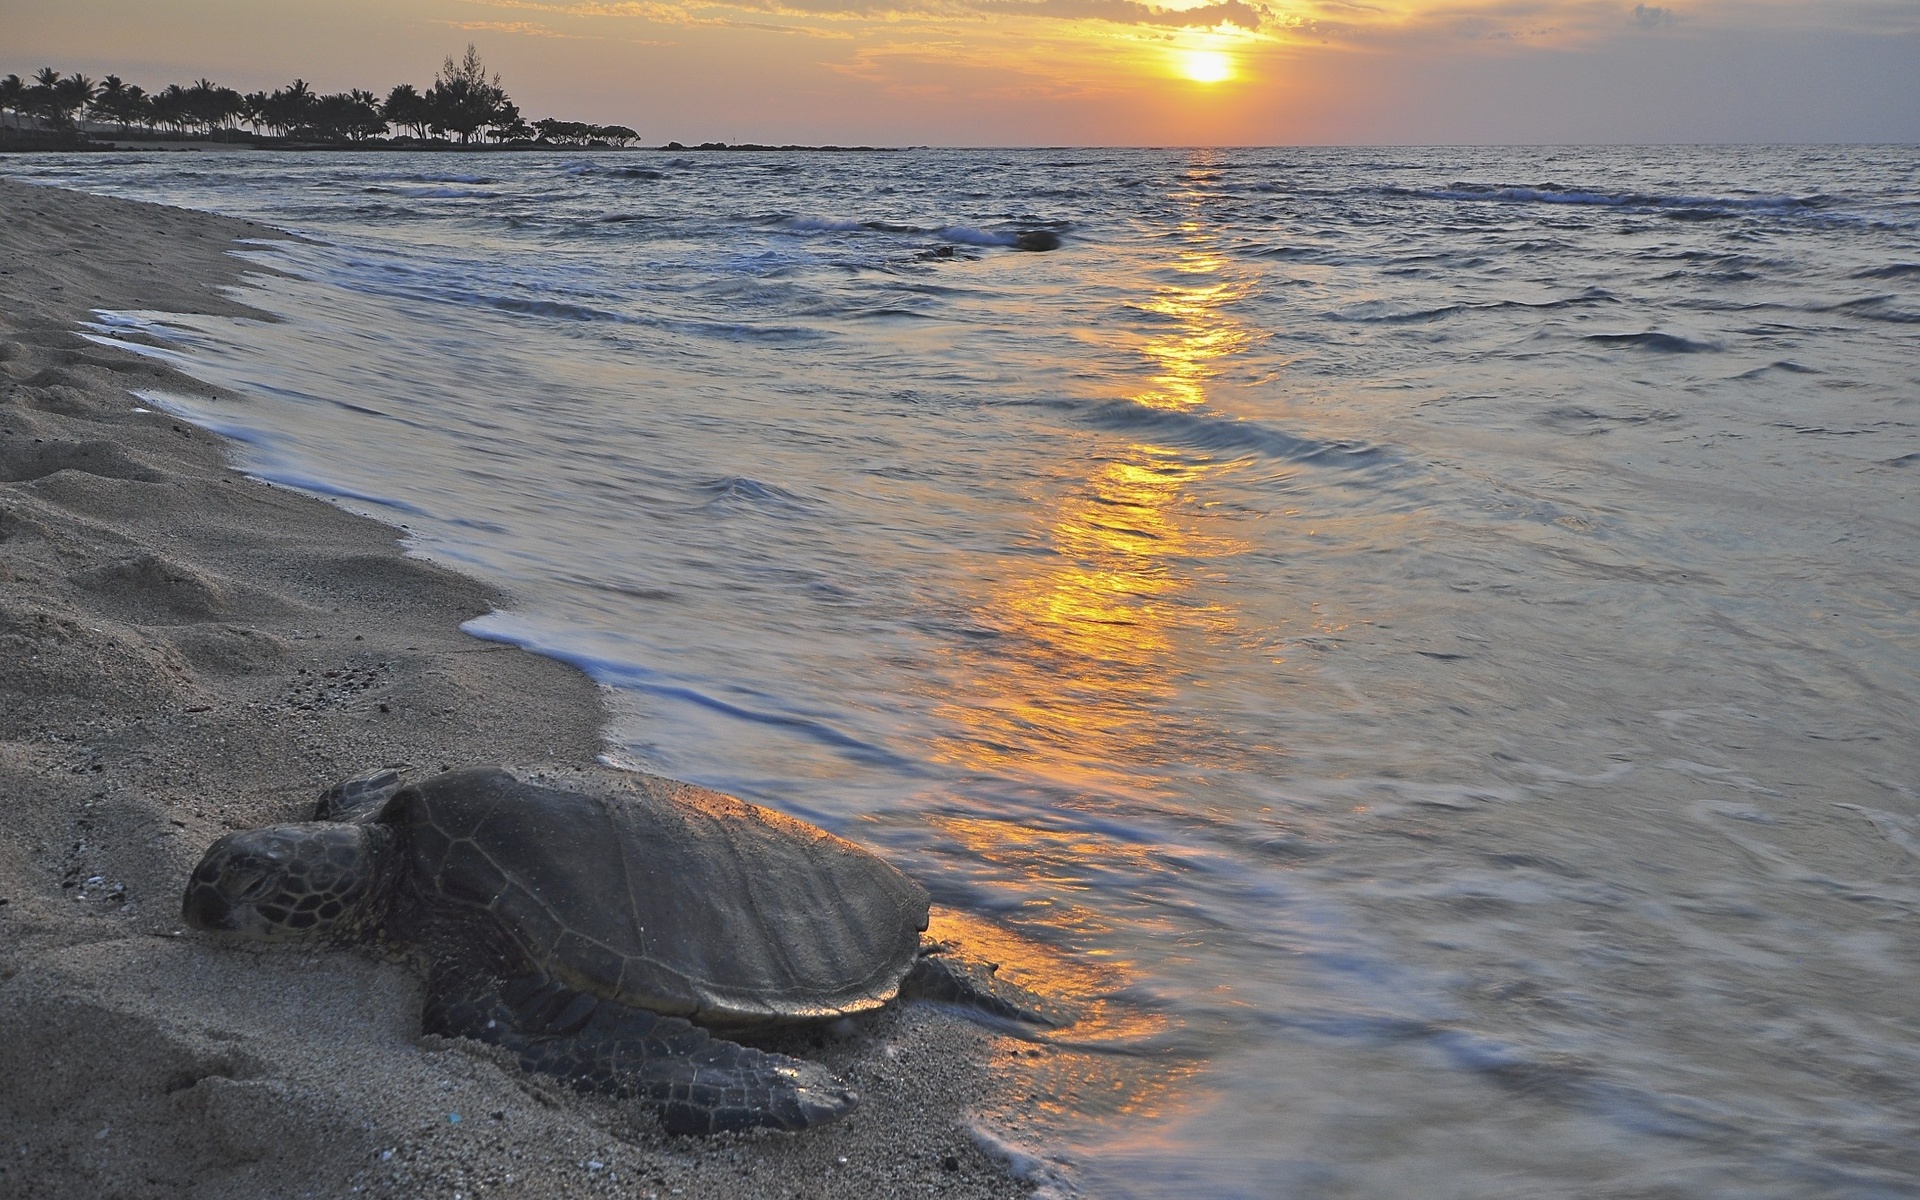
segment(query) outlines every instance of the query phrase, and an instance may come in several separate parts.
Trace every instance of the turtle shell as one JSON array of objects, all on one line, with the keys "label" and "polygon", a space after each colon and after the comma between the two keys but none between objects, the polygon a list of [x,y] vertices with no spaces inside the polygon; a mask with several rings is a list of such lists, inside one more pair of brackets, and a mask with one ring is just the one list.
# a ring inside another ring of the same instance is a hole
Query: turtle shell
[{"label": "turtle shell", "polygon": [[471,936],[473,952],[524,961],[570,987],[641,1008],[719,1025],[829,1018],[878,1006],[892,998],[916,957],[929,912],[926,891],[877,856],[805,822],[702,788],[651,776],[609,770],[551,776],[479,767],[441,775],[399,790],[378,818],[400,832],[410,893],[457,942]]}]

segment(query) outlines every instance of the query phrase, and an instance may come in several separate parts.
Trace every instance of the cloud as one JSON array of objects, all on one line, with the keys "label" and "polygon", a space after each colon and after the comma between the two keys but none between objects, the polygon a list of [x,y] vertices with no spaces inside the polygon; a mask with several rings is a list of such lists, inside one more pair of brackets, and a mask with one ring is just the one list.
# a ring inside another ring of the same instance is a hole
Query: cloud
[{"label": "cloud", "polygon": [[[1268,22],[1262,36],[1306,33],[1346,45],[1422,53],[1449,43],[1476,43],[1491,53],[1518,53],[1550,47],[1565,48],[1602,41],[1619,35],[1622,9],[1610,0],[1384,0],[1386,7],[1371,7],[1342,0],[1293,0],[1301,12],[1318,12],[1320,19],[1303,25],[1293,16]],[[1656,14],[1654,20],[1664,23],[1670,9],[1656,9],[1642,3],[1639,9]],[[1629,19],[1644,20],[1629,13]]]},{"label": "cloud", "polygon": [[[1217,0],[1187,9],[1160,7],[1138,0],[680,0],[481,0],[492,7],[560,14],[573,17],[625,17],[681,25],[718,25],[745,24],[712,14],[730,9],[801,18],[862,21],[987,16],[1021,17],[1066,23],[1089,22],[1180,29],[1210,29],[1229,24],[1251,32],[1268,25],[1299,25],[1300,20],[1282,18],[1260,0]],[[795,32],[791,27],[748,26]]]},{"label": "cloud", "polygon": [[[1063,33],[1086,29],[1187,31],[1232,29],[1275,44],[1330,40],[1350,44],[1378,44],[1416,37],[1453,38],[1493,45],[1567,45],[1606,40],[1621,32],[1623,7],[1619,0],[1202,0],[1191,8],[1192,0],[466,0],[478,6],[581,20],[634,20],[674,26],[720,26],[820,34],[822,24],[869,27],[866,33],[878,35],[882,28],[961,20],[1019,20],[1027,32],[1053,25]],[[1812,0],[1698,0],[1683,13],[1676,7],[1639,0],[1623,14],[1628,27],[1651,30],[1677,25],[1788,28],[1806,25],[1896,33],[1920,31],[1920,5],[1911,0],[1821,0],[1815,18]],[[531,22],[523,29],[503,21],[500,31],[552,37]],[[770,17],[795,22],[790,25],[754,25]]]},{"label": "cloud", "polygon": [[[480,0],[490,7],[550,13],[572,17],[613,17],[642,19],[653,23],[686,27],[710,27],[733,28],[828,39],[847,39],[853,35],[844,32],[711,15],[695,15],[694,8],[710,11],[728,8],[765,14],[801,16],[833,16],[839,13],[813,13],[793,9],[782,3],[761,3],[756,0],[733,0],[727,3],[677,5],[657,2],[591,3],[553,3],[540,0]],[[538,28],[529,22],[470,23],[462,27],[507,29],[523,25]],[[548,36],[581,36],[551,34]],[[842,7],[834,0],[834,8]]]},{"label": "cloud", "polygon": [[977,28],[928,29],[925,37],[907,29],[879,43],[859,47],[846,61],[828,65],[833,72],[882,87],[888,95],[920,102],[937,102],[963,95],[976,102],[1001,101],[1023,104],[1078,99],[1121,93],[1133,86],[1133,76],[1114,77],[1115,62],[1137,61],[1115,55],[1123,47],[1109,39],[1094,43],[1075,37],[1034,41],[1030,36],[1010,39],[982,38]]},{"label": "cloud", "polygon": [[861,3],[856,0],[685,0],[679,4],[668,0],[584,0],[572,4],[547,0],[479,0],[490,7],[543,12],[581,18],[628,18],[673,25],[737,26],[795,32],[807,32],[787,26],[752,26],[729,18],[705,14],[729,10],[788,16],[836,19],[878,19],[953,11],[952,4]]},{"label": "cloud", "polygon": [[512,22],[490,21],[462,21],[444,20],[436,23],[463,30],[501,33],[517,35],[576,40],[584,40],[583,35],[561,33],[538,23],[525,21]]},{"label": "cloud", "polygon": [[1258,30],[1275,15],[1263,4],[1250,4],[1240,0],[1222,0],[1188,9],[1157,8],[1135,0],[973,0],[965,6],[980,13],[1066,20],[1096,20],[1116,24],[1198,29],[1230,24],[1249,31]]},{"label": "cloud", "polygon": [[[1234,38],[1243,53],[1254,53],[1253,41],[1279,54],[1321,43],[1374,50],[1475,43],[1490,55],[1594,45],[1637,31],[1723,27],[1734,21],[1787,29],[1806,22],[1808,0],[1696,0],[1683,10],[1672,0],[1448,0],[466,0],[478,7],[508,11],[529,21],[463,26],[554,37],[539,21],[584,34],[600,34],[595,22],[633,22],[684,28],[732,28],[801,37],[862,40],[963,23],[977,40],[985,29],[999,35],[996,53],[1019,55],[1019,41],[1189,39],[1201,33]],[[1912,0],[1824,0],[1838,24],[1899,33],[1920,27],[1920,4]]]}]

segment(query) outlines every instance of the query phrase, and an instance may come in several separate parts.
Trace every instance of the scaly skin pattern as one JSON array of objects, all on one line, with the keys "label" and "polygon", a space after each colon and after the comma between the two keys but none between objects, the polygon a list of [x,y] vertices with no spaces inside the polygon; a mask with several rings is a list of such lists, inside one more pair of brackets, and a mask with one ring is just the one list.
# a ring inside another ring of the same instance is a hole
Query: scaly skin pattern
[{"label": "scaly skin pattern", "polygon": [[344,943],[363,939],[383,917],[391,890],[389,847],[394,834],[383,828],[318,822],[235,832],[216,840],[190,878],[182,906],[183,917],[192,927],[265,939],[295,938],[313,934]]},{"label": "scaly skin pattern", "polygon": [[857,1105],[857,1096],[819,1065],[717,1039],[683,1019],[658,1015],[573,990],[539,975],[525,976],[500,982],[450,966],[430,973],[423,1032],[468,1038],[500,1046],[517,1055],[523,1068],[562,1077],[578,1088],[638,1100],[655,1108],[667,1132],[699,1135],[761,1127],[796,1130],[836,1120]]}]

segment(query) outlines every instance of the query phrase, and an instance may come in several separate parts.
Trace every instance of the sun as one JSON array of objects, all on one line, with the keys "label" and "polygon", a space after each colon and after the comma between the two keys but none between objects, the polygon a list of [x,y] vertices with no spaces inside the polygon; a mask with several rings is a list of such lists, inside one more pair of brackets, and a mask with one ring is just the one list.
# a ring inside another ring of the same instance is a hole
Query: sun
[{"label": "sun", "polygon": [[1218,83],[1232,78],[1234,71],[1234,61],[1224,52],[1208,50],[1184,50],[1177,52],[1177,60],[1180,73],[1192,81],[1207,84]]}]

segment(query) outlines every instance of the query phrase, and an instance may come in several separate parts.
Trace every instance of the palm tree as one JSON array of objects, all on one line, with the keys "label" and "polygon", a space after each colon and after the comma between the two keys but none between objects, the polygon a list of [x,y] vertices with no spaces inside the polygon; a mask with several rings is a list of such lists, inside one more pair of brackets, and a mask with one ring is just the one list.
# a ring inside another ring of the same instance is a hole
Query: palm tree
[{"label": "palm tree", "polygon": [[270,96],[265,91],[257,91],[245,95],[242,99],[242,114],[255,133],[260,133],[262,129],[271,127],[268,117],[270,102]]},{"label": "palm tree", "polygon": [[276,90],[269,98],[269,122],[285,132],[290,132],[310,124],[318,99],[304,79],[297,79],[285,88]]},{"label": "palm tree", "polygon": [[219,87],[204,76],[185,89],[187,110],[195,124],[199,125],[206,134],[211,135],[217,119],[218,97]]},{"label": "palm tree", "polygon": [[34,84],[25,91],[26,111],[39,120],[51,122],[54,118],[56,94],[61,78],[57,70],[49,66],[42,68],[34,74]]},{"label": "palm tree", "polygon": [[128,87],[116,74],[109,74],[103,78],[87,107],[88,115],[97,121],[117,120],[125,132],[127,123],[124,117],[124,107]]},{"label": "palm tree", "polygon": [[387,133],[389,125],[382,115],[380,98],[373,92],[362,89],[352,89],[347,94],[352,104],[352,126],[350,131],[357,141]]},{"label": "palm tree", "polygon": [[391,124],[411,128],[415,137],[424,138],[427,121],[427,112],[424,99],[411,83],[401,83],[392,89],[381,107],[382,116]]},{"label": "palm tree", "polygon": [[58,125],[70,128],[74,126],[76,115],[86,107],[94,96],[96,86],[93,81],[76,72],[66,78],[57,80],[53,86],[53,114]]},{"label": "palm tree", "polygon": [[218,131],[224,131],[230,128],[233,119],[245,111],[246,100],[238,91],[217,85],[203,76],[187,90],[189,109],[194,119],[212,136]]},{"label": "palm tree", "polygon": [[320,97],[315,105],[311,119],[315,132],[327,140],[333,141],[348,140],[357,141],[386,130],[386,124],[379,113],[376,96],[369,92],[353,90]]},{"label": "palm tree", "polygon": [[125,91],[119,116],[123,132],[127,131],[133,123],[138,122],[149,126],[153,124],[152,112],[153,108],[152,98],[138,85],[127,85]]},{"label": "palm tree", "polygon": [[188,91],[177,84],[170,84],[152,97],[151,111],[154,124],[172,127],[174,131],[184,136],[188,124],[192,118]]},{"label": "palm tree", "polygon": [[246,99],[240,92],[233,88],[221,87],[216,90],[213,110],[222,129],[232,132],[235,121],[243,116],[246,110]]},{"label": "palm tree", "polygon": [[17,131],[19,127],[19,118],[26,103],[27,86],[17,74],[10,74],[0,80],[0,110],[13,114],[13,126]]},{"label": "palm tree", "polygon": [[124,92],[126,85],[117,74],[108,74],[100,80],[88,109],[89,116],[101,119],[112,117],[114,107]]}]

